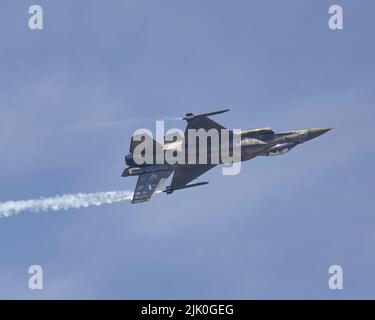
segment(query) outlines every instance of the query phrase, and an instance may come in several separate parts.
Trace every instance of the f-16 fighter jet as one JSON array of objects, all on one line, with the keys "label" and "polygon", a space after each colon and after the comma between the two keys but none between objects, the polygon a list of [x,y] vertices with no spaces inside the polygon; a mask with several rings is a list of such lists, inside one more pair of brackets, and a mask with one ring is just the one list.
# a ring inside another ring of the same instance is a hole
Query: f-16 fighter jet
[{"label": "f-16 fighter jet", "polygon": [[[228,109],[196,115],[189,113],[182,119],[188,121],[184,136],[175,135],[172,140],[167,135],[161,144],[146,134],[132,136],[129,153],[124,157],[127,167],[123,172],[122,177],[139,176],[131,203],[138,203],[148,201],[155,192],[160,192],[160,187],[173,172],[173,177],[170,185],[163,192],[170,194],[177,190],[203,185],[209,182],[189,183],[217,165],[235,163],[246,161],[258,156],[274,156],[284,154],[298,145],[315,138],[327,132],[333,128],[317,128],[276,133],[270,128],[264,128],[240,130],[229,130],[208,117],[230,111]],[[197,131],[205,137],[202,142],[202,135],[197,134]],[[224,148],[228,149],[225,157]],[[195,143],[199,140],[198,145]]]}]

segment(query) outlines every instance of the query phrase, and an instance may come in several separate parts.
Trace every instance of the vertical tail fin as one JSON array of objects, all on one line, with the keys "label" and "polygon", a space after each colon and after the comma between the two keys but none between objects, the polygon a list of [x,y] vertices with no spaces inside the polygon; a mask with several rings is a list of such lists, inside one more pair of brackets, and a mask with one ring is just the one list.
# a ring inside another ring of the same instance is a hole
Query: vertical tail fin
[{"label": "vertical tail fin", "polygon": [[150,136],[146,134],[140,134],[132,136],[130,144],[129,153],[133,153],[135,148],[140,144],[143,143],[150,143],[150,146],[152,143],[152,146],[155,153],[156,149],[156,148],[160,148],[160,150],[162,149],[162,145],[155,140]]}]

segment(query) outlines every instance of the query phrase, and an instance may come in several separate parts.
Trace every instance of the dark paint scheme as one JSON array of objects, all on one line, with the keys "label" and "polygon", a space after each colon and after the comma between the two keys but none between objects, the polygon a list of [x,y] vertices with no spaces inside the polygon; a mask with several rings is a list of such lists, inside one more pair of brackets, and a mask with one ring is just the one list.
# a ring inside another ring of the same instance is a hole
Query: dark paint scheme
[{"label": "dark paint scheme", "polygon": [[[176,190],[203,185],[209,182],[203,182],[188,184],[192,181],[217,165],[217,163],[210,163],[210,144],[208,144],[207,150],[208,162],[200,165],[198,157],[200,152],[197,152],[197,164],[177,164],[171,165],[167,163],[142,165],[137,165],[135,161],[133,152],[136,144],[132,137],[129,154],[125,156],[125,161],[128,166],[123,172],[122,177],[133,176],[139,176],[132,201],[132,203],[136,203],[148,201],[169,176],[174,172],[173,178],[171,184],[163,191],[169,194]],[[253,129],[241,130],[239,139],[241,142],[241,157],[240,161],[246,161],[258,156],[272,156],[284,154],[298,145],[315,138],[329,131],[332,128],[318,128],[276,133],[270,128],[262,128],[258,129]],[[186,143],[188,129],[203,129],[208,130],[212,129],[221,130],[225,128],[208,117],[209,116],[229,111],[229,109],[199,115],[187,114],[183,119],[187,121],[184,140]],[[159,147],[162,149],[169,144],[166,143],[162,146],[152,139],[155,149]],[[230,151],[234,141],[233,137],[234,133],[230,131]],[[219,164],[224,163],[220,157]]]}]

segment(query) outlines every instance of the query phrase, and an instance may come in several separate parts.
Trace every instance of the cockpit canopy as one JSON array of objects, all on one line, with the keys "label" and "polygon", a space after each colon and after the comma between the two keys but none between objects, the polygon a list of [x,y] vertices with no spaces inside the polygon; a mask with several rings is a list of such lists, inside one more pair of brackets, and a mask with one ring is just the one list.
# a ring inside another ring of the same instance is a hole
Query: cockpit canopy
[{"label": "cockpit canopy", "polygon": [[265,128],[247,129],[241,130],[241,136],[248,136],[257,135],[270,134],[274,134],[274,132],[271,128],[267,127]]}]

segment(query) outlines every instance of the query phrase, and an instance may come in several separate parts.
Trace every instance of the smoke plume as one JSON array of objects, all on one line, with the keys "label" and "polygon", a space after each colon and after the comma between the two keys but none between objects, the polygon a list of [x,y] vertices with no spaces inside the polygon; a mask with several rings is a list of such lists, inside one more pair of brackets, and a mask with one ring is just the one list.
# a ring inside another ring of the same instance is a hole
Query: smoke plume
[{"label": "smoke plume", "polygon": [[131,200],[133,193],[129,191],[112,191],[108,192],[101,192],[84,194],[84,193],[60,195],[54,197],[37,199],[14,201],[0,202],[0,218],[12,216],[20,213],[24,211],[35,212],[57,211],[63,209],[65,210],[73,208],[77,209],[79,208],[93,206],[99,206],[103,204],[109,204],[117,202]]}]

